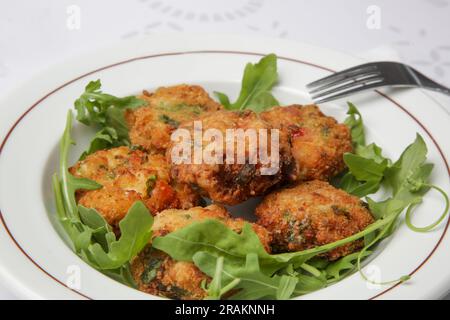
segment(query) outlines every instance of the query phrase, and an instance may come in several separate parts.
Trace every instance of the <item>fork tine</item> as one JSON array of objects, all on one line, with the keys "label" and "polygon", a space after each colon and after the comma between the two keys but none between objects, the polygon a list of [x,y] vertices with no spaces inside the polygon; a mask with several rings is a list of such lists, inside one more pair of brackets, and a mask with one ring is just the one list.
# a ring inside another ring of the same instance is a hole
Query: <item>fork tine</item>
[{"label": "fork tine", "polygon": [[377,75],[372,75],[374,76],[362,78],[351,82],[346,83],[342,85],[334,86],[315,93],[310,95],[314,99],[326,96],[337,92],[347,90],[347,89],[358,88],[362,86],[368,85],[376,82],[377,83],[382,81],[385,79],[381,76]]},{"label": "fork tine", "polygon": [[350,89],[345,91],[341,91],[335,94],[333,94],[326,96],[320,95],[319,99],[315,98],[313,99],[315,103],[320,104],[318,103],[322,103],[340,98],[356,93],[360,91],[364,91],[365,90],[383,86],[385,82],[381,81],[376,82],[368,84],[369,85],[361,85],[355,88]]},{"label": "fork tine", "polygon": [[357,74],[362,73],[369,71],[377,70],[377,68],[375,64],[371,63],[367,63],[362,65],[356,66],[342,71],[323,78],[310,83],[306,85],[306,87],[311,89],[318,86],[327,84],[327,83],[335,81],[344,79]]},{"label": "fork tine", "polygon": [[345,79],[338,79],[336,80],[321,86],[319,86],[309,91],[310,94],[314,94],[318,92],[323,91],[330,88],[346,84],[348,83],[357,81],[370,78],[375,76],[379,76],[382,74],[378,71],[373,71],[375,72],[371,72],[355,75]]}]

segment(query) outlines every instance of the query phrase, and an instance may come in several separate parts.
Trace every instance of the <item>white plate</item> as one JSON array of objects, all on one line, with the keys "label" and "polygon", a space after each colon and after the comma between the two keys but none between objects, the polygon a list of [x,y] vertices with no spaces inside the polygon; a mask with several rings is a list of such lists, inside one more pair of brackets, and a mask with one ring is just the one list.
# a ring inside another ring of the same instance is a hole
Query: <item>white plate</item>
[{"label": "white plate", "polygon": [[[0,102],[0,136],[4,138],[0,156],[0,206],[1,210],[0,243],[0,274],[19,295],[29,298],[90,298],[95,299],[148,298],[152,297],[111,280],[90,267],[73,254],[55,230],[53,202],[50,184],[50,176],[57,168],[57,144],[64,127],[66,113],[89,80],[101,78],[104,91],[119,95],[126,95],[147,89],[184,82],[203,85],[209,91],[215,90],[227,92],[233,97],[237,95],[244,65],[250,61],[256,61],[264,54],[272,52],[278,54],[280,79],[275,95],[285,104],[308,102],[304,84],[337,70],[358,64],[362,61],[344,54],[292,42],[263,38],[212,35],[206,36],[171,35],[151,37],[137,41],[123,42],[114,47],[99,51],[54,67],[20,87]],[[438,298],[444,295],[450,287],[450,245],[447,220],[438,229],[426,234],[414,233],[403,225],[386,245],[365,268],[365,272],[379,272],[382,281],[412,273],[412,280],[404,285],[375,287],[368,286],[357,273],[334,285],[302,297],[313,299],[357,299],[388,298],[399,299]],[[405,90],[380,93],[370,92],[350,98],[361,110],[368,132],[368,141],[373,141],[382,146],[385,153],[395,160],[406,146],[414,140],[417,131],[423,136],[429,148],[428,159],[436,165],[431,178],[434,183],[449,191],[449,170],[445,158],[449,156],[450,123],[448,115],[419,90]],[[432,221],[443,207],[442,199],[435,192],[429,192],[425,201],[417,210],[415,222],[420,225]],[[346,111],[345,100],[320,106],[323,111],[342,120]],[[81,274],[81,287],[76,289],[69,289],[66,283],[70,280],[71,266],[78,266]],[[87,140],[86,132],[76,125],[75,130],[79,151]]]}]

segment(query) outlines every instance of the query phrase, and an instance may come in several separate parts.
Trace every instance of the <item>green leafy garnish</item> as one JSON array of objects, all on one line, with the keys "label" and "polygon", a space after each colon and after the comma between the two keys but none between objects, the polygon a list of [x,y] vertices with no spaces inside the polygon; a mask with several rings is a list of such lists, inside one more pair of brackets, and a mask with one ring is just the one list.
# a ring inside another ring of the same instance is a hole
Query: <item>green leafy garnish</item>
[{"label": "green leafy garnish", "polygon": [[219,92],[215,92],[220,102],[226,109],[233,110],[241,110],[248,109],[259,112],[273,106],[280,105],[276,98],[269,92],[278,80],[277,65],[277,58],[275,54],[270,54],[263,57],[257,64],[248,63],[245,68],[239,96],[237,100],[233,103],[231,103],[228,97],[223,93]]},{"label": "green leafy garnish", "polygon": [[348,102],[349,109],[347,113],[349,116],[344,122],[350,129],[355,153],[348,153],[344,154],[344,161],[348,168],[348,172],[342,177],[338,186],[342,189],[356,196],[361,197],[377,192],[384,177],[384,172],[391,161],[383,156],[381,148],[375,144],[365,145],[365,134],[363,122],[361,115],[353,103]]},{"label": "green leafy garnish", "polygon": [[[326,274],[331,278],[328,283],[338,281],[343,278],[355,269],[355,263],[359,255],[359,251],[355,253],[351,254],[341,258],[338,260],[327,265],[326,268]],[[366,252],[360,257],[363,258],[369,256],[372,252],[368,251],[364,251]]]},{"label": "green leafy garnish", "polygon": [[344,161],[348,168],[349,172],[343,178],[342,185],[341,187],[348,192],[359,197],[362,197],[368,194],[375,193],[379,188],[384,175],[384,172],[388,164],[388,160],[381,155],[381,149],[374,144],[367,146],[357,146],[355,154],[349,153],[344,154]]},{"label": "green leafy garnish", "polygon": [[362,118],[360,113],[355,106],[355,105],[350,102],[347,102],[347,103],[349,107],[347,114],[350,116],[343,122],[350,128],[351,132],[351,135],[354,145],[365,145],[365,136],[363,123]]},{"label": "green leafy garnish", "polygon": [[230,299],[243,299],[247,300],[254,299],[289,299],[295,290],[298,280],[296,277],[284,275],[280,276],[276,275],[272,277],[268,276],[261,272],[259,265],[258,256],[254,253],[249,253],[245,258],[245,263],[242,265],[223,264],[224,257],[216,257],[206,252],[198,252],[194,255],[193,260],[197,267],[203,272],[214,277],[208,289],[209,299],[219,299],[226,293],[233,289],[235,292]]},{"label": "green leafy garnish", "polygon": [[[383,182],[392,190],[392,196],[383,201],[376,202],[369,198],[367,200],[372,213],[376,219],[388,219],[392,221],[375,232],[365,236],[365,247],[357,255],[356,259],[344,264],[348,266],[356,260],[356,266],[365,280],[371,282],[362,272],[360,267],[361,259],[366,256],[369,249],[383,239],[391,235],[395,231],[397,218],[406,209],[405,221],[408,227],[415,231],[424,232],[429,231],[441,223],[448,213],[449,205],[448,195],[439,187],[426,183],[434,165],[425,162],[427,151],[426,145],[422,137],[418,133],[415,141],[406,148],[398,160],[394,163],[389,159],[383,156],[381,148],[374,144],[366,146],[362,116],[353,104],[349,103],[349,117],[344,122],[350,127],[355,154],[348,153],[344,155],[344,161],[348,167],[348,171],[342,178],[337,186],[357,196],[362,197],[376,192]],[[420,228],[413,226],[411,222],[411,216],[412,208],[422,202],[423,197],[430,188],[434,188],[442,194],[446,202],[445,210],[437,220],[428,226]],[[395,282],[409,280],[407,275],[395,280],[382,282],[381,284],[389,284]]]},{"label": "green leafy garnish", "polygon": [[[114,269],[119,268],[137,255],[149,241],[151,237],[151,228],[153,221],[152,215],[141,201],[137,201],[129,210],[127,214],[119,223],[120,230],[121,234],[118,240],[109,241],[107,251],[105,251],[99,243],[94,243],[89,246],[88,249],[96,263],[100,269]],[[109,236],[111,240],[114,233],[110,233]]]},{"label": "green leafy garnish", "polygon": [[408,146],[397,161],[387,169],[386,175],[386,183],[392,188],[394,196],[398,199],[406,201],[416,201],[429,189],[425,186],[425,182],[432,171],[433,165],[425,163],[426,159],[427,149],[426,145],[422,137],[417,133],[416,140],[412,144]]},{"label": "green leafy garnish", "polygon": [[74,105],[77,112],[77,120],[88,126],[94,126],[99,129],[98,133],[94,137],[87,151],[83,153],[82,158],[91,153],[101,149],[115,147],[123,145],[129,145],[128,127],[125,119],[124,114],[127,109],[134,109],[145,104],[146,102],[133,96],[129,96],[121,98],[101,92],[101,81],[99,80],[89,82],[85,88],[85,92],[75,101]]},{"label": "green leafy garnish", "polygon": [[126,284],[132,285],[129,269],[129,261],[138,254],[149,241],[151,236],[151,229],[153,218],[143,203],[138,201],[130,208],[125,218],[121,220],[119,224],[121,236],[117,239],[112,229],[100,214],[94,209],[89,209],[76,204],[75,193],[78,189],[90,190],[97,189],[102,186],[91,180],[76,177],[69,173],[67,161],[70,146],[73,142],[70,135],[72,124],[72,114],[69,110],[65,130],[60,143],[60,173],[53,176],[53,187],[58,217],[75,252],[85,261],[97,269]]},{"label": "green leafy garnish", "polygon": [[173,259],[180,261],[192,261],[193,257],[196,253],[201,251],[219,257],[221,256],[225,258],[227,264],[242,264],[249,253],[255,253],[258,257],[261,271],[268,275],[270,275],[290,265],[299,268],[303,266],[305,262],[318,255],[327,252],[345,244],[355,241],[377,230],[381,229],[392,222],[392,216],[379,219],[364,230],[349,237],[332,243],[302,251],[278,254],[270,254],[266,252],[258,237],[252,228],[250,224],[246,223],[239,234],[230,229],[220,221],[213,219],[195,222],[181,229],[177,230],[162,237],[156,237],[153,241],[153,247],[165,252],[170,255]]},{"label": "green leafy garnish", "polygon": [[214,219],[207,219],[203,221],[199,221],[161,237],[156,237],[153,241],[153,247],[165,252],[177,261],[192,261],[193,255],[197,252],[202,251],[210,253],[214,255],[232,259],[245,259],[248,253],[253,253],[257,254],[260,260],[261,269],[268,273],[272,273],[290,264],[299,267],[305,262],[313,257],[364,237],[365,235],[377,230],[392,222],[390,215],[379,219],[362,231],[351,236],[334,242],[306,250],[295,252],[276,254],[271,254],[267,253],[252,228],[250,224],[246,223],[239,234],[235,232],[219,221]]},{"label": "green leafy garnish", "polygon": [[[392,165],[388,167],[385,174],[386,184],[392,188],[393,198],[384,201],[394,201],[403,208],[408,208],[405,218],[407,226],[415,231],[422,232],[430,231],[440,223],[446,216],[449,210],[449,200],[447,195],[440,187],[427,183],[429,177],[433,168],[432,164],[426,162],[427,147],[422,137],[417,133],[415,141],[405,149],[398,160]],[[419,228],[412,225],[411,220],[411,211],[413,207],[421,203],[425,194],[431,188],[437,190],[444,198],[446,205],[444,210],[438,220],[426,227]],[[386,207],[384,202],[381,208]]]}]

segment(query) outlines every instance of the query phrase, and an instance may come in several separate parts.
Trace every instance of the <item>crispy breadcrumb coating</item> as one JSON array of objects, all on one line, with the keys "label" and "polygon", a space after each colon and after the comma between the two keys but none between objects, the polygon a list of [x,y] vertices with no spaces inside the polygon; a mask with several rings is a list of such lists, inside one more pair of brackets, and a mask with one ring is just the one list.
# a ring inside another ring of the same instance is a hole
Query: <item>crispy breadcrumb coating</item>
[{"label": "crispy breadcrumb coating", "polygon": [[[222,153],[217,155],[223,163],[209,163],[204,160],[198,164],[191,160],[190,163],[176,163],[173,156],[179,156],[176,152],[179,141],[174,141],[168,150],[167,155],[169,160],[172,164],[171,172],[174,179],[183,183],[190,185],[202,195],[222,204],[234,205],[253,197],[265,194],[268,190],[283,179],[283,173],[293,162],[289,149],[287,136],[280,132],[279,137],[279,147],[278,151],[279,161],[275,166],[275,174],[264,174],[263,169],[266,170],[274,164],[261,162],[259,156],[256,163],[251,163],[249,159],[250,139],[243,135],[234,139],[228,139],[227,133],[233,128],[235,135],[239,132],[254,132],[257,140],[255,154],[259,154],[263,151],[270,156],[272,151],[271,131],[272,127],[254,112],[249,110],[244,112],[219,111],[201,119],[203,134],[210,129],[218,131],[223,138],[223,146]],[[194,136],[195,122],[189,122],[180,127],[189,130],[191,137]],[[266,130],[267,136],[264,141],[267,147],[263,147],[259,135],[261,129]],[[237,158],[240,151],[245,151],[245,162],[238,163]],[[203,154],[211,142],[204,139],[201,146]],[[194,148],[196,147],[195,142],[191,144],[191,154],[195,153]],[[232,165],[227,159],[236,159]],[[239,140],[244,147],[238,145]]]},{"label": "crispy breadcrumb coating", "polygon": [[[304,250],[333,242],[350,236],[364,229],[374,221],[372,216],[367,207],[360,199],[341,190],[335,188],[326,182],[315,180],[276,191],[266,196],[256,209],[255,213],[258,217],[257,223],[263,226],[273,234],[272,249],[277,252],[287,252]],[[361,247],[362,241],[358,241],[339,247],[325,254],[329,260],[334,260],[351,253]]]},{"label": "crispy breadcrumb coating", "polygon": [[343,160],[343,154],[347,152],[352,152],[352,142],[349,128],[346,125],[338,123],[334,118],[324,115],[316,105],[291,105],[282,107],[274,107],[260,114],[261,118],[268,122],[273,126],[283,131],[289,138],[292,153],[296,165],[291,167],[291,171],[287,173],[291,181],[301,181],[318,179],[321,180],[328,180],[332,177],[343,171],[345,164]]},{"label": "crispy breadcrumb coating", "polygon": [[168,208],[188,208],[201,204],[201,198],[188,186],[178,184],[171,179],[169,166],[163,155],[151,155],[139,150],[133,150],[127,147],[119,147],[106,150],[101,150],[89,155],[83,160],[77,162],[70,170],[73,175],[90,179],[102,184],[102,188],[95,190],[81,190],[77,192],[78,203],[86,207],[95,208],[106,220],[114,228],[126,214],[135,201],[142,200],[153,214]]},{"label": "crispy breadcrumb coating", "polygon": [[221,105],[213,100],[201,86],[183,84],[174,86],[158,88],[153,94],[146,91],[139,97],[147,102],[146,106],[127,112],[126,117],[130,129],[129,134],[132,144],[141,146],[150,151],[158,153],[163,153],[169,145],[171,133],[183,122],[199,119],[218,110],[222,109]]},{"label": "crispy breadcrumb coating", "polygon": [[147,246],[132,262],[131,267],[131,271],[135,282],[139,290],[153,295],[180,300],[203,300],[207,295],[206,290],[202,288],[202,284],[209,283],[211,279],[197,268],[192,262],[176,261],[163,252],[152,248],[151,246]]}]

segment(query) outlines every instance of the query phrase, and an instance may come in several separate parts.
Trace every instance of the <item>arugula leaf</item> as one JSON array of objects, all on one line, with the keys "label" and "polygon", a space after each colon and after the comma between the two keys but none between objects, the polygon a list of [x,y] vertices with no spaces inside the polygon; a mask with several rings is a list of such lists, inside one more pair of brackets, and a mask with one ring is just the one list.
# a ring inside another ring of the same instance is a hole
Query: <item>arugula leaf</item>
[{"label": "arugula leaf", "polygon": [[370,210],[372,214],[377,220],[380,219],[387,217],[398,212],[399,211],[403,210],[405,208],[405,204],[403,201],[397,200],[393,198],[389,198],[385,200],[377,202],[368,197],[366,199],[368,203]]},{"label": "arugula leaf", "polygon": [[183,228],[179,229],[164,236],[154,238],[152,244],[153,247],[167,253],[174,259],[180,261],[190,261],[196,252],[202,251],[216,253],[216,256],[225,256],[233,258],[237,257],[245,259],[247,253],[255,253],[260,257],[265,257],[268,255],[255,232],[253,230],[250,224],[245,223],[240,234],[238,234],[216,219],[205,219],[205,220],[194,222]]},{"label": "arugula leaf", "polygon": [[[290,276],[282,275],[279,279],[278,289],[277,290],[276,295],[276,299],[279,300],[285,300],[289,299],[296,290],[295,290],[298,283],[298,278]],[[275,276],[271,279],[273,279],[277,280],[278,276]]]},{"label": "arugula leaf", "polygon": [[[222,257],[218,257],[216,261],[216,265],[212,281],[210,283],[207,289],[208,295],[206,299],[209,300],[220,300],[223,295],[230,290],[227,288],[229,287],[223,288],[222,278],[223,268],[223,264],[224,258]],[[232,283],[228,285],[231,288],[235,286],[235,285],[236,284]],[[195,262],[195,258],[193,257],[193,258]],[[205,269],[205,267],[202,268]]]},{"label": "arugula leaf", "polygon": [[424,187],[423,184],[431,173],[433,166],[425,163],[427,151],[426,145],[422,137],[418,133],[415,140],[415,141],[407,147],[400,157],[386,172],[386,181],[391,188],[392,186],[393,194],[398,200],[411,201],[417,201],[426,192],[428,188]]},{"label": "arugula leaf", "polygon": [[94,209],[90,209],[76,205],[75,192],[80,189],[91,190],[102,186],[89,179],[75,177],[69,173],[67,161],[70,146],[73,142],[70,134],[72,126],[72,112],[69,110],[65,130],[60,142],[60,169],[59,176],[55,174],[52,181],[58,217],[66,233],[66,239],[78,255],[89,264],[108,275],[128,285],[132,285],[129,269],[129,261],[150,241],[153,218],[143,203],[139,201],[132,206],[125,217],[119,224],[122,236],[117,240],[111,228],[100,214]]},{"label": "arugula leaf", "polygon": [[64,209],[66,212],[68,220],[73,219],[79,219],[75,195],[75,191],[78,189],[92,190],[100,188],[101,185],[92,180],[76,177],[70,174],[68,168],[68,157],[70,145],[74,143],[71,137],[72,121],[72,113],[70,110],[67,115],[66,126],[60,142],[60,168],[59,173],[62,181],[61,182],[60,190],[62,195],[62,201]]},{"label": "arugula leaf", "polygon": [[343,157],[349,171],[342,179],[341,184],[341,188],[354,195],[362,197],[368,194],[375,193],[379,188],[389,161],[381,155],[381,148],[380,148],[374,144],[367,146],[359,146],[356,150],[357,154],[345,153]]},{"label": "arugula leaf", "polygon": [[321,277],[317,277],[309,276],[302,274],[298,274],[297,276],[298,282],[296,286],[296,288],[294,292],[294,296],[297,296],[309,293],[320,289],[326,287],[327,283],[326,280]]},{"label": "arugula leaf", "polygon": [[91,141],[89,146],[87,150],[83,152],[79,159],[82,160],[86,158],[86,156],[99,150],[107,149],[113,147],[119,146],[117,133],[115,129],[109,127],[105,127],[97,132]]},{"label": "arugula leaf", "polygon": [[254,253],[258,256],[261,269],[265,274],[270,275],[292,263],[296,268],[301,266],[310,259],[320,254],[328,251],[361,238],[379,229],[392,222],[392,216],[385,219],[380,219],[367,227],[366,229],[347,238],[338,241],[314,248],[297,252],[284,253],[272,255],[266,252],[258,237],[252,228],[250,224],[246,223],[239,234],[230,229],[218,220],[211,219],[195,222],[185,227],[170,233],[162,237],[156,237],[153,241],[153,247],[167,253],[174,259],[180,261],[192,261],[192,257],[199,251],[206,252],[217,257],[222,256],[228,261],[235,261],[232,263],[237,263],[242,262],[249,253]]},{"label": "arugula leaf", "polygon": [[257,64],[248,63],[245,68],[239,96],[235,103],[231,103],[228,97],[223,93],[219,92],[215,92],[220,102],[226,109],[233,110],[239,110],[250,109],[254,111],[259,112],[273,106],[279,105],[279,101],[269,92],[278,80],[277,65],[277,56],[274,54],[270,54],[263,57]]},{"label": "arugula leaf", "polygon": [[120,238],[116,241],[110,241],[109,246],[109,250],[105,251],[99,243],[94,243],[89,246],[88,249],[100,269],[114,269],[119,268],[123,265],[128,262],[140,252],[150,240],[151,236],[151,227],[153,223],[153,218],[146,207],[141,201],[137,201],[130,209],[125,217],[119,223],[121,234]]},{"label": "arugula leaf", "polygon": [[379,281],[374,281],[366,277],[361,267],[361,261],[371,247],[375,245],[383,239],[391,235],[395,231],[396,227],[396,223],[404,207],[400,206],[395,199],[390,199],[385,202],[385,204],[379,208],[384,209],[388,209],[390,210],[381,215],[384,217],[380,219],[388,221],[390,222],[384,226],[377,231],[377,233],[371,233],[369,240],[365,240],[365,245],[362,250],[358,253],[356,262],[356,266],[362,278],[368,282],[373,284],[382,285],[389,285],[395,283],[401,283],[407,281],[410,277],[407,275],[405,275],[393,280],[378,282]]},{"label": "arugula leaf", "polygon": [[106,114],[112,109],[134,109],[146,103],[144,101],[139,99],[134,96],[130,96],[119,98],[109,94],[103,93],[101,90],[101,83],[99,79],[95,81],[90,81],[85,88],[85,92],[76,100],[74,104],[77,111],[77,120],[87,125],[100,124],[107,126],[114,121],[114,116]]},{"label": "arugula leaf", "polygon": [[[374,283],[365,276],[360,267],[360,260],[369,248],[381,240],[391,235],[396,230],[396,221],[403,210],[407,208],[405,219],[408,227],[415,231],[423,232],[431,230],[436,226],[444,219],[448,212],[449,205],[448,196],[441,189],[426,182],[432,170],[433,165],[425,163],[427,151],[426,145],[421,136],[417,134],[415,141],[407,147],[398,160],[392,165],[388,166],[384,174],[387,183],[392,189],[392,197],[380,202],[376,202],[369,198],[367,199],[371,210],[374,216],[378,219],[390,219],[391,222],[378,231],[378,235],[373,235],[370,242],[359,252],[357,259],[358,270],[364,279],[369,282]],[[411,211],[414,206],[422,202],[423,197],[430,187],[438,189],[444,197],[446,201],[446,207],[443,213],[437,221],[424,228],[415,228],[410,222]],[[377,284],[390,284],[396,282],[403,282],[408,280],[410,276],[403,276],[398,279],[390,281],[385,281]]]},{"label": "arugula leaf", "polygon": [[375,144],[365,145],[365,136],[363,122],[361,115],[353,103],[348,102],[349,108],[348,112],[349,116],[345,121],[345,124],[350,127],[355,152],[344,154],[343,159],[349,170],[341,179],[336,186],[356,196],[361,197],[377,192],[384,177],[384,172],[391,161],[383,156],[381,148]]},{"label": "arugula leaf", "polygon": [[432,164],[425,163],[427,150],[426,146],[421,136],[417,135],[416,140],[406,148],[398,160],[393,164],[387,166],[383,174],[386,184],[392,188],[392,197],[378,203],[368,198],[369,207],[376,218],[386,217],[390,214],[395,214],[411,205],[420,203],[424,194],[428,191],[429,187],[426,182],[433,168]]},{"label": "arugula leaf", "polygon": [[[92,231],[92,236],[96,242],[100,244],[105,251],[108,251],[112,242],[116,240],[115,235],[111,227],[101,215],[94,209],[84,207],[78,204],[78,210],[80,215],[80,219],[82,223],[89,227]],[[90,243],[84,248],[87,248]]]},{"label": "arugula leaf", "polygon": [[348,167],[351,174],[359,181],[373,181],[371,180],[380,181],[383,177],[383,173],[387,166],[387,161],[383,161],[382,163],[378,163],[372,159],[366,158],[355,154],[345,153],[343,158]]},{"label": "arugula leaf", "polygon": [[[304,264],[296,270],[292,264],[288,265],[286,268],[276,273],[281,275],[284,274],[291,276],[296,277],[298,281],[294,293],[296,296],[308,293],[322,288],[327,285],[326,277],[326,273],[324,270],[324,266],[320,266],[320,270],[312,266],[311,262],[317,262],[317,259],[313,259],[307,262],[310,264]],[[312,275],[308,275],[303,272],[302,269],[308,273]],[[310,271],[315,270],[312,272]]]},{"label": "arugula leaf", "polygon": [[146,102],[133,96],[129,96],[121,98],[101,92],[101,81],[99,80],[89,82],[85,88],[85,92],[75,101],[74,105],[77,112],[77,120],[88,126],[95,126],[100,128],[100,130],[93,139],[87,151],[80,158],[84,158],[86,155],[101,149],[109,148],[124,145],[129,145],[128,127],[124,116],[126,109],[134,109],[145,104]]},{"label": "arugula leaf", "polygon": [[349,108],[347,112],[349,116],[344,122],[351,130],[351,135],[354,146],[361,145],[365,145],[365,136],[364,127],[361,114],[352,102],[347,102]]},{"label": "arugula leaf", "polygon": [[129,263],[118,269],[110,270],[102,270],[101,272],[107,276],[130,287],[135,288],[137,287],[132,274],[131,272],[131,268]]},{"label": "arugula leaf", "polygon": [[341,189],[349,193],[358,197],[361,197],[377,192],[380,186],[379,180],[365,181],[358,181],[351,173],[347,172],[342,178],[338,186]]},{"label": "arugula leaf", "polygon": [[[359,255],[359,252],[355,252],[329,264],[326,268],[327,277],[328,275],[331,279],[331,282],[338,281],[344,277],[356,268],[355,264],[357,259]],[[365,251],[361,257],[363,258],[368,256],[373,252],[369,251]]]},{"label": "arugula leaf", "polygon": [[356,154],[364,158],[373,160],[376,163],[380,164],[385,163],[390,164],[390,160],[386,158],[382,155],[382,149],[374,143],[372,143],[366,146],[361,145],[357,145],[355,148],[355,154]]},{"label": "arugula leaf", "polygon": [[[386,178],[387,184],[393,189],[393,199],[401,204],[403,208],[408,208],[405,217],[405,222],[409,228],[417,232],[426,232],[431,230],[441,223],[448,213],[449,209],[449,202],[448,195],[440,188],[427,182],[433,168],[432,164],[426,162],[427,147],[422,137],[418,133],[414,142],[406,148],[397,161],[390,167],[386,170]],[[422,202],[423,197],[430,188],[437,190],[443,196],[446,203],[446,207],[441,215],[436,221],[425,227],[415,227],[411,221],[412,208]]]},{"label": "arugula leaf", "polygon": [[220,286],[219,295],[221,296],[231,290],[241,289],[231,296],[231,299],[289,299],[295,290],[298,280],[297,278],[288,275],[270,277],[261,272],[258,259],[258,255],[254,253],[250,253],[245,256],[245,265],[234,265],[228,264],[223,267],[223,257],[218,258],[206,252],[198,252],[194,255],[193,260],[197,267],[203,272],[211,276],[214,276],[212,284],[215,287]]}]

